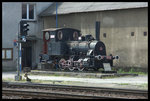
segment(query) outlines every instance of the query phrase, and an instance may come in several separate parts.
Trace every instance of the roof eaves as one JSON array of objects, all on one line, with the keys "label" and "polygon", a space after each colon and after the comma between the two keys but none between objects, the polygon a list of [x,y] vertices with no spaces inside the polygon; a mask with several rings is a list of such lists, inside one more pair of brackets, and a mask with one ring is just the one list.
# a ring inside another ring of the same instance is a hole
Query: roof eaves
[{"label": "roof eaves", "polygon": [[[127,7],[128,6],[124,7],[118,6],[118,8],[115,6],[111,6],[110,8],[106,9],[100,9],[99,10],[97,9],[92,10],[94,9],[82,9],[77,11],[73,11],[69,10],[69,11],[62,10],[62,12],[58,12],[57,14],[59,15],[68,14],[78,13],[87,12],[103,11],[114,10],[124,9],[128,9],[139,8],[148,7],[148,5],[144,5],[146,4],[140,6],[138,5],[139,6],[134,5],[132,8],[131,6]],[[43,10],[43,14],[42,12],[40,16],[51,16],[56,15],[56,10],[54,6],[56,6],[54,2],[53,5],[52,5],[49,7],[44,11]],[[58,4],[61,5],[61,3]],[[48,8],[49,10],[50,11],[47,10]]]}]

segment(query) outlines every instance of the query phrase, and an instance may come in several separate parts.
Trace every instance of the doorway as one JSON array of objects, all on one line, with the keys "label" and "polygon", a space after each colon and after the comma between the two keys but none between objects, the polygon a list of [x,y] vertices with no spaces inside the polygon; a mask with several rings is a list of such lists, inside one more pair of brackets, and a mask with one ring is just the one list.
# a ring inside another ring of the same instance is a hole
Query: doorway
[{"label": "doorway", "polygon": [[30,41],[25,42],[27,43],[22,43],[22,68],[26,67],[30,67],[31,70],[32,68],[32,42]]}]

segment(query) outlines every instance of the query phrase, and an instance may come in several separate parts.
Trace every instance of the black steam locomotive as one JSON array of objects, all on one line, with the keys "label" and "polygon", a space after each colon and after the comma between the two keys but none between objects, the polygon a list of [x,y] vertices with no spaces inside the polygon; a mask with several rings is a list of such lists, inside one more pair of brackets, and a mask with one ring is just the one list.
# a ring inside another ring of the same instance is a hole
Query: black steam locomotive
[{"label": "black steam locomotive", "polygon": [[57,69],[63,70],[68,69],[71,71],[78,69],[79,71],[83,71],[85,69],[92,69],[97,70],[100,68],[104,68],[103,62],[104,63],[109,63],[112,67],[113,65],[113,59],[117,59],[118,57],[119,56],[115,56],[109,55],[111,56],[106,56],[106,50],[105,45],[102,41],[98,41],[94,39],[92,35],[88,35],[82,36],[79,30],[71,28],[49,28],[51,29],[47,29],[43,30],[43,39],[44,43],[43,50],[42,61],[46,62],[47,63],[53,67]]}]

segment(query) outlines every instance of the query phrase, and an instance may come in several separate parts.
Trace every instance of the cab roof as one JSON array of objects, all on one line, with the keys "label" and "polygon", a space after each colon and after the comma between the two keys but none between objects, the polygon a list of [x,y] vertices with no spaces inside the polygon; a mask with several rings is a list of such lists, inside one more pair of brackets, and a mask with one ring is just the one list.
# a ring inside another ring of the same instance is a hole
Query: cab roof
[{"label": "cab roof", "polygon": [[78,31],[80,31],[80,30],[72,28],[47,28],[49,29],[45,29],[41,31],[55,31],[64,29],[68,29],[66,30],[70,29]]}]

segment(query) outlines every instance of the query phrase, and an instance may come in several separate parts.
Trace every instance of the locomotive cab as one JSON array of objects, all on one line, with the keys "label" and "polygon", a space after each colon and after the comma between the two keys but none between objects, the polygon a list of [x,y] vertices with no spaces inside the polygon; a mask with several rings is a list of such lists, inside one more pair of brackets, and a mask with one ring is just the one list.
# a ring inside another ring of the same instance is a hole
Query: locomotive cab
[{"label": "locomotive cab", "polygon": [[51,28],[43,30],[43,39],[44,43],[43,52],[44,54],[53,55],[66,55],[70,52],[67,51],[69,50],[66,43],[68,41],[78,41],[78,37],[81,36],[80,31],[76,29],[70,28]]},{"label": "locomotive cab", "polygon": [[82,36],[81,35],[79,30],[71,28],[49,28],[51,29],[47,29],[43,30],[43,35],[44,41],[58,42],[61,41],[61,42],[66,41],[78,41],[78,37]]}]

